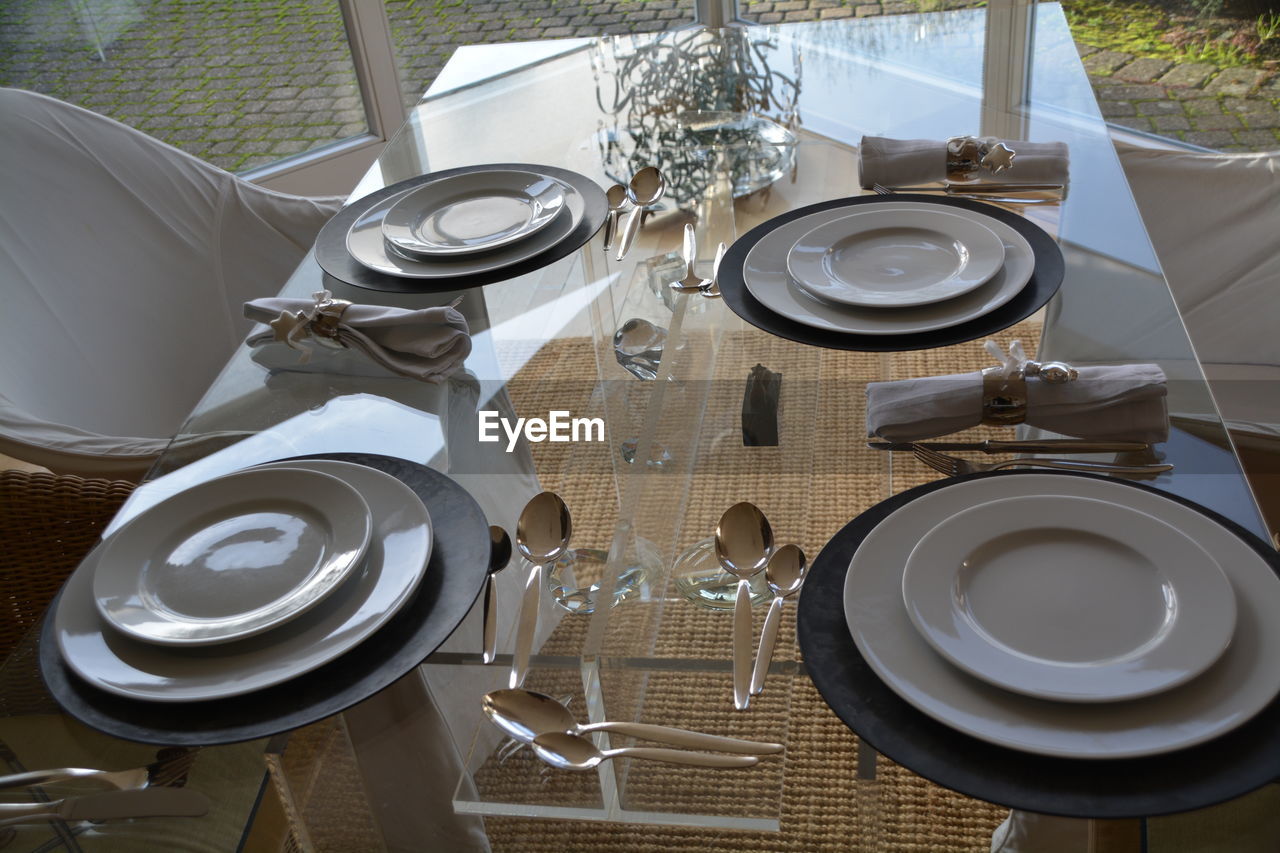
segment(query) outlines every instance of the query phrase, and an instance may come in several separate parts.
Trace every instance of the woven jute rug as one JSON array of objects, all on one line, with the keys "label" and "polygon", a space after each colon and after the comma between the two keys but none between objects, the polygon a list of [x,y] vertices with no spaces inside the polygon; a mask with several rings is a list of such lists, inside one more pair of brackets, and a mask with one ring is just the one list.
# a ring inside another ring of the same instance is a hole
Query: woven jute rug
[{"label": "woven jute rug", "polygon": [[[574,514],[574,546],[608,549],[623,510],[636,535],[648,538],[668,568],[678,554],[711,534],[720,515],[734,502],[748,499],[766,511],[779,542],[796,542],[812,557],[845,523],[881,499],[938,476],[903,454],[891,455],[865,448],[865,384],[870,381],[972,371],[991,364],[979,341],[939,350],[885,355],[814,350],[742,328],[714,334],[689,331],[680,358],[716,366],[693,382],[671,383],[653,434],[673,458],[665,467],[628,480],[618,453],[618,411],[631,420],[622,427],[640,431],[656,382],[558,382],[610,373],[612,352],[600,353],[591,339],[558,340],[532,356],[508,386],[517,413],[570,409],[575,416],[611,414],[609,442],[592,444],[532,444],[542,488],[559,492]],[[669,671],[605,672],[600,680],[611,718],[628,718],[747,737],[787,740],[787,753],[744,771],[715,771],[631,761],[625,772],[624,805],[631,810],[732,815],[740,802],[748,815],[780,815],[781,832],[516,818],[485,818],[494,851],[554,852],[694,850],[753,851],[976,851],[989,849],[991,833],[1008,810],[941,788],[880,757],[873,779],[859,779],[857,739],[829,710],[805,675],[775,675],[747,713],[733,711],[728,671]],[[602,653],[677,660],[728,661],[732,620],[725,614],[693,606],[675,593],[671,579],[658,572],[641,601],[625,601],[612,611]],[[508,802],[598,803],[593,775],[548,771],[523,749],[482,767],[475,779],[485,797]],[[778,447],[743,447],[740,436],[744,381],[757,362],[783,375]],[[528,686],[574,701],[574,712],[584,718],[580,673],[533,671]],[[573,656],[587,638],[587,616],[564,617],[543,652]],[[785,608],[775,661],[796,661],[794,606]],[[1017,337],[1033,353],[1041,329],[1035,317],[996,337],[1002,345]],[[1009,437],[1009,429],[977,428],[966,437]]]}]

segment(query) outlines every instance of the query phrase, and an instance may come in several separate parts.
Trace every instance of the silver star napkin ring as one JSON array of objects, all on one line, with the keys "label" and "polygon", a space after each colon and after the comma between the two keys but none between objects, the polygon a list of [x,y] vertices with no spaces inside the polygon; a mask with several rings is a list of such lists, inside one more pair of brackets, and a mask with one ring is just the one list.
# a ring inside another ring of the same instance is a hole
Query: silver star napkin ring
[{"label": "silver star napkin ring", "polygon": [[1016,152],[1004,142],[994,137],[958,136],[947,140],[947,159],[946,168],[948,181],[970,181],[976,179],[981,171],[985,170],[995,174],[1013,168]]}]

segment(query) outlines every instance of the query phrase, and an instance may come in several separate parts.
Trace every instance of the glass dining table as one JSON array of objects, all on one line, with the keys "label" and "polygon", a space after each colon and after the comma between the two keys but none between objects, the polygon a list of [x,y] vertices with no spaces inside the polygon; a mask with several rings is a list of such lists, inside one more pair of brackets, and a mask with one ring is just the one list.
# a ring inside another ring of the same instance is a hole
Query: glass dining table
[{"label": "glass dining table", "polygon": [[[551,770],[527,749],[515,749],[480,712],[483,693],[506,685],[527,564],[517,560],[498,576],[498,663],[482,664],[479,604],[417,671],[346,713],[345,725],[373,815],[368,848],[413,849],[433,838],[441,849],[543,849],[579,820],[578,837],[629,837],[686,849],[737,849],[750,836],[766,849],[894,849],[910,807],[900,790],[929,791],[942,849],[970,849],[1002,819],[1005,809],[980,803],[977,829],[961,816],[967,799],[925,782],[878,754],[831,715],[814,689],[796,643],[796,608],[789,600],[764,690],[744,712],[734,710],[731,686],[732,616],[710,540],[722,512],[741,500],[761,507],[778,538],[815,556],[839,528],[882,500],[940,476],[909,456],[867,447],[865,399],[869,382],[965,372],[991,366],[981,339],[926,350],[874,352],[821,348],[779,338],[744,322],[722,301],[668,287],[686,274],[680,254],[685,224],[693,225],[700,276],[710,277],[716,246],[798,206],[860,194],[858,143],[866,135],[922,140],[971,135],[1068,143],[1070,191],[1045,203],[1004,205],[1052,234],[1064,254],[1063,286],[1041,311],[991,336],[1005,349],[1016,339],[1039,359],[1084,364],[1158,364],[1167,377],[1171,438],[1153,449],[1173,470],[1142,482],[1198,503],[1265,537],[1259,514],[1142,223],[1059,6],[1040,3],[1034,21],[1034,53],[1014,89],[995,78],[985,10],[461,48],[352,194],[353,199],[420,174],[487,163],[542,164],[573,170],[605,187],[625,182],[644,165],[661,166],[669,185],[622,262],[595,236],[578,251],[535,271],[473,289],[400,292],[355,287],[326,274],[310,255],[283,286],[282,296],[306,298],[321,289],[353,302],[416,308],[456,303],[472,331],[472,349],[461,371],[436,384],[362,370],[348,354],[323,351],[304,365],[284,346],[240,347],[114,525],[191,484],[252,464],[311,454],[378,454],[425,464],[467,489],[491,523],[514,533],[521,508],[538,491],[557,492],[573,514],[571,551],[551,567],[527,687],[566,701],[580,721],[643,721],[787,744],[787,755],[730,773],[618,759],[581,774]],[[173,849],[234,849],[262,801],[262,754],[278,752],[279,739],[205,749],[201,759],[225,764],[217,832],[169,818],[161,835]],[[552,418],[555,412],[604,424],[574,441],[482,439],[481,418]],[[726,114],[767,116],[782,135],[766,141],[672,134],[699,119],[718,122]],[[144,848],[148,824],[139,822],[125,835],[104,825],[78,837],[83,849]],[[619,329],[657,329],[643,365],[615,348]],[[73,721],[57,713],[57,739],[89,741]],[[957,439],[1012,438],[1010,427],[976,427]],[[85,749],[109,762],[119,742],[100,738]],[[772,594],[755,581],[756,625]],[[1150,850],[1161,849],[1160,820],[1146,829]]]}]

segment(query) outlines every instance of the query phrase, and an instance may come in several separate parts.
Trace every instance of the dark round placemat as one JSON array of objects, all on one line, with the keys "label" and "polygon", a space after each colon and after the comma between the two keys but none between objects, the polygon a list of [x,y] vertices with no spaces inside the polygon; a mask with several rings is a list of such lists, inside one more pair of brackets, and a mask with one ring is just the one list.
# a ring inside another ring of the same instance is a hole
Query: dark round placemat
[{"label": "dark round placemat", "polygon": [[[326,273],[345,283],[371,290],[402,293],[431,293],[463,290],[513,278],[542,268],[574,252],[592,238],[602,226],[608,213],[608,204],[604,193],[594,181],[574,171],[544,165],[506,163],[463,167],[435,172],[404,180],[374,192],[349,204],[328,221],[318,234],[314,250],[315,257]],[[486,272],[439,279],[417,279],[392,276],[369,269],[358,262],[347,252],[346,239],[351,226],[373,205],[410,188],[456,175],[494,170],[527,170],[554,178],[570,186],[583,197],[584,209],[581,221],[564,239],[542,252],[521,262]]]},{"label": "dark round placemat", "polygon": [[[68,714],[96,729],[124,739],[159,744],[189,746],[225,744],[263,737],[300,727],[342,711],[382,690],[417,666],[444,642],[469,612],[484,585],[490,549],[487,518],[471,496],[445,475],[413,462],[373,454],[337,453],[309,455],[297,459],[329,459],[365,465],[395,476],[415,492],[427,507],[436,532],[428,569],[417,592],[391,620],[361,644],[322,667],[268,689],[225,699],[183,703],[157,703],[128,699],[90,686],[61,660],[51,615],[45,617],[40,636],[39,658],[42,677],[54,698]],[[48,614],[56,612],[62,592],[50,606]]]},{"label": "dark round placemat", "polygon": [[[952,345],[984,337],[1007,328],[1035,313],[1058,291],[1065,273],[1065,262],[1057,243],[1042,229],[1024,217],[990,204],[955,198],[937,198],[921,195],[867,195],[818,203],[787,212],[761,224],[736,241],[725,255],[719,271],[720,288],[725,302],[737,315],[758,328],[783,338],[801,343],[836,349],[878,352],[918,350]],[[765,236],[780,226],[813,213],[837,208],[896,201],[906,203],[928,203],[960,208],[984,214],[1008,225],[1025,237],[1033,250],[1035,261],[1032,277],[1023,289],[1006,304],[984,315],[954,326],[932,331],[890,335],[853,334],[813,328],[775,313],[758,302],[746,287],[743,271],[747,253]]]},{"label": "dark round placemat", "polygon": [[[1059,759],[1008,749],[965,735],[931,718],[899,697],[878,677],[859,652],[849,632],[844,611],[844,582],[850,561],[865,537],[887,516],[917,498],[959,482],[986,477],[1015,476],[1036,472],[991,472],[927,483],[885,500],[855,518],[831,539],[815,560],[806,579],[799,606],[798,635],[807,670],[827,705],[862,739],[889,758],[925,778],[966,795],[1018,809],[1077,818],[1121,819],[1183,812],[1219,803],[1247,793],[1280,777],[1280,698],[1243,726],[1204,744],[1156,756],[1111,760]],[[1201,512],[1245,541],[1280,575],[1280,554],[1240,525],[1187,499],[1140,484],[1103,478],[1153,492]],[[1095,475],[1055,472],[1059,475],[1089,477]]]}]

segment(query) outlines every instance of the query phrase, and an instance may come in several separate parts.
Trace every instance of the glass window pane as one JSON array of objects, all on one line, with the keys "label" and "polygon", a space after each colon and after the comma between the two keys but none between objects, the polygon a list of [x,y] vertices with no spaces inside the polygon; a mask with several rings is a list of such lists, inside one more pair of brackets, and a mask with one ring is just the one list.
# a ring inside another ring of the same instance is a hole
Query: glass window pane
[{"label": "glass window pane", "polygon": [[230,171],[246,170],[366,132],[367,125],[341,15],[336,0],[270,0],[266,2],[225,3],[208,0],[66,0],[5,0],[0,3],[0,85],[35,90],[115,118]]},{"label": "glass window pane", "polygon": [[385,0],[391,26],[406,106],[416,105],[457,47],[464,45],[544,40],[658,31],[693,23],[693,0],[487,0],[444,0],[435,3],[418,0]]},{"label": "glass window pane", "polygon": [[1061,3],[1105,118],[1114,126],[1219,151],[1266,151],[1280,149],[1280,79],[1274,72],[1280,57],[1280,0],[1070,0]]}]

